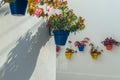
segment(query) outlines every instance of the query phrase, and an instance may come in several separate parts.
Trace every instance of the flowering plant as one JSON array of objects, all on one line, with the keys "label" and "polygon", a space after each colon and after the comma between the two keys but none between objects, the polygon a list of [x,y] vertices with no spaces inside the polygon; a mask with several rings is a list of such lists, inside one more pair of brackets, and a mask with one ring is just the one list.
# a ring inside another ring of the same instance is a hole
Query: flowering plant
[{"label": "flowering plant", "polygon": [[113,46],[114,45],[119,46],[120,44],[120,42],[117,41],[111,37],[109,38],[107,37],[103,42],[102,40],[102,44],[105,46],[109,45]]},{"label": "flowering plant", "polygon": [[74,51],[74,50],[70,48],[66,48],[66,51],[65,52],[75,53],[77,51]]},{"label": "flowering plant", "polygon": [[77,46],[86,46],[88,42],[90,39],[87,37],[85,37],[84,40],[80,41],[75,41],[74,45]]},{"label": "flowering plant", "polygon": [[104,50],[98,50],[98,45],[96,48],[93,43],[88,44],[91,46],[90,53],[90,54],[92,58],[92,59],[96,60],[98,57],[103,51]]},{"label": "flowering plant", "polygon": [[66,48],[65,55],[67,59],[70,59],[73,53],[74,53],[78,52],[70,48]]},{"label": "flowering plant", "polygon": [[[78,30],[83,30],[85,27],[84,23],[84,19],[81,17],[77,17],[73,11],[73,10],[68,8],[67,3],[67,1],[59,0],[28,0],[28,13],[31,15],[36,15],[37,17],[41,17],[41,16],[47,19],[47,23],[46,27],[47,27],[53,30],[67,30],[71,32],[80,31]],[[40,6],[38,5],[42,5],[46,4],[48,6],[50,6],[50,8],[54,8],[55,10],[59,10],[59,13],[56,13],[49,16],[47,12],[48,11],[51,9],[46,9],[46,10]]]}]

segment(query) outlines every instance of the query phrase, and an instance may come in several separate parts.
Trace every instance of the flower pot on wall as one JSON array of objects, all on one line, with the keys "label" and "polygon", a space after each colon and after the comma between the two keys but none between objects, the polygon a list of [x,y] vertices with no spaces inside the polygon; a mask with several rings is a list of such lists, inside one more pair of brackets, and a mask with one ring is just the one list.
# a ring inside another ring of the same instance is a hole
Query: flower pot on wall
[{"label": "flower pot on wall", "polygon": [[9,4],[12,16],[13,15],[25,15],[27,6],[27,0],[17,0],[14,2],[12,2]]},{"label": "flower pot on wall", "polygon": [[65,55],[67,59],[71,59],[72,53],[70,52],[65,52]]},{"label": "flower pot on wall", "polygon": [[84,45],[79,45],[78,47],[79,51],[84,51]]},{"label": "flower pot on wall", "polygon": [[97,53],[91,53],[91,55],[92,59],[96,60],[97,59],[99,54]]},{"label": "flower pot on wall", "polygon": [[61,45],[62,46],[66,44],[67,39],[70,32],[69,31],[65,31],[61,30],[62,31],[55,30],[53,31],[55,43],[57,45]]},{"label": "flower pot on wall", "polygon": [[113,49],[112,48],[112,45],[106,45],[106,49],[109,50]]}]

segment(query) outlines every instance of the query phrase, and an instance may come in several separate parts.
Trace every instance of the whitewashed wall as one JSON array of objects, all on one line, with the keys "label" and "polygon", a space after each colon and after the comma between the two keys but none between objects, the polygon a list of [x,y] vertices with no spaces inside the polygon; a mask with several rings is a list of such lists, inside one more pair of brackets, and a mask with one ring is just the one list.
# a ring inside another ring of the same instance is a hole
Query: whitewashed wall
[{"label": "whitewashed wall", "polygon": [[[55,49],[53,43],[53,38],[50,37],[48,33],[48,29],[45,27],[44,20],[40,18],[41,19],[39,19],[35,17],[31,17],[27,14],[26,16],[12,16],[11,14],[3,15],[7,12],[5,11],[9,11],[8,6],[3,6],[0,10],[0,80],[55,80],[55,58],[56,60],[55,53]],[[51,53],[52,51],[52,55]]]},{"label": "whitewashed wall", "polygon": [[[85,18],[85,22],[86,26],[85,30],[80,32],[77,32],[76,35],[72,34],[69,36],[69,40],[72,40],[73,42],[76,40],[81,40],[85,37],[89,37],[91,39],[90,42],[96,43],[94,44],[100,47],[100,48],[104,50],[104,51],[98,59],[99,60],[92,60],[92,59],[89,53],[90,47],[88,46],[86,47],[84,52],[79,52],[73,55],[71,60],[67,60],[64,55],[65,49],[68,45],[67,43],[65,47],[62,47],[62,49],[59,56],[57,58],[57,80],[73,80],[72,77],[73,75],[74,79],[75,80],[102,80],[100,79],[107,80],[119,80],[120,78],[120,70],[119,72],[120,65],[120,61],[119,63],[120,57],[120,47],[114,47],[112,51],[106,51],[105,47],[101,44],[101,41],[105,39],[107,37],[112,37],[119,41],[120,41],[120,9],[119,11],[120,5],[120,0],[68,0],[69,7],[73,9],[78,16],[81,16]],[[78,49],[73,46],[72,48],[76,49]],[[64,76],[65,78],[62,77]],[[76,79],[75,77],[76,75]],[[67,76],[69,77],[66,77]]]}]

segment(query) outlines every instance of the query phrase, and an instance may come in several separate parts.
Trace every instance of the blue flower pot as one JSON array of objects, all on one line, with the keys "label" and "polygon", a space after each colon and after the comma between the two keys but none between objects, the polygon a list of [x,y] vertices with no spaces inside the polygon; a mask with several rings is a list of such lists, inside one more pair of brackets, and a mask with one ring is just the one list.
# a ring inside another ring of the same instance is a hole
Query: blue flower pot
[{"label": "blue flower pot", "polygon": [[64,46],[66,43],[68,36],[70,32],[69,31],[65,31],[61,30],[62,31],[54,30],[53,32],[54,36],[55,44],[58,45]]},{"label": "blue flower pot", "polygon": [[82,45],[79,45],[81,46],[78,46],[79,51],[84,51],[84,47],[86,46]]},{"label": "blue flower pot", "polygon": [[12,2],[9,4],[12,16],[13,15],[25,15],[27,6],[27,2],[28,4],[27,0],[17,0],[14,2]]}]

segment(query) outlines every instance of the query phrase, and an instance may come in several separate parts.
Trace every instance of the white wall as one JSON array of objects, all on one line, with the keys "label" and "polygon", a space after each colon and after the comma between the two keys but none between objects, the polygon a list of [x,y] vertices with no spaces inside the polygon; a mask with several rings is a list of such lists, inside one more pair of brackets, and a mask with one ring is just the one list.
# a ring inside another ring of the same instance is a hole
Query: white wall
[{"label": "white wall", "polygon": [[[69,40],[72,40],[73,42],[76,40],[81,40],[85,37],[89,37],[91,39],[90,42],[92,42],[99,46],[100,48],[104,50],[104,51],[98,59],[99,60],[92,60],[92,59],[89,53],[90,47],[88,46],[86,47],[84,52],[79,52],[73,55],[71,60],[67,60],[64,55],[65,49],[68,45],[68,43],[64,48],[63,46],[59,56],[57,58],[57,72],[60,73],[67,73],[78,74],[79,76],[82,75],[87,76],[85,77],[92,75],[92,77],[98,76],[101,77],[109,77],[105,80],[109,80],[110,78],[113,80],[115,80],[120,79],[120,74],[119,67],[120,69],[120,64],[119,59],[120,61],[119,55],[120,57],[120,51],[119,47],[114,47],[112,51],[106,51],[105,47],[101,44],[101,41],[105,39],[107,37],[112,37],[119,41],[120,41],[120,23],[120,9],[119,11],[120,5],[120,0],[68,0],[69,7],[73,9],[77,15],[82,16],[85,18],[85,22],[86,26],[85,30],[80,32],[77,32],[76,35],[72,34],[69,36]],[[82,80],[88,80],[90,79],[82,78]],[[99,78],[95,80],[101,80],[101,78]],[[74,49],[78,49],[76,48],[73,46]]]},{"label": "white wall", "polygon": [[[8,6],[6,5],[0,9],[0,80],[55,80],[55,59],[56,59],[55,55],[54,44],[51,48],[51,46],[53,43],[53,38],[50,37],[48,33],[48,29],[45,26],[43,19],[39,19],[35,17],[31,17],[27,14],[26,16],[13,16],[10,14],[4,15],[8,9]],[[52,50],[52,55],[51,53]]]}]

